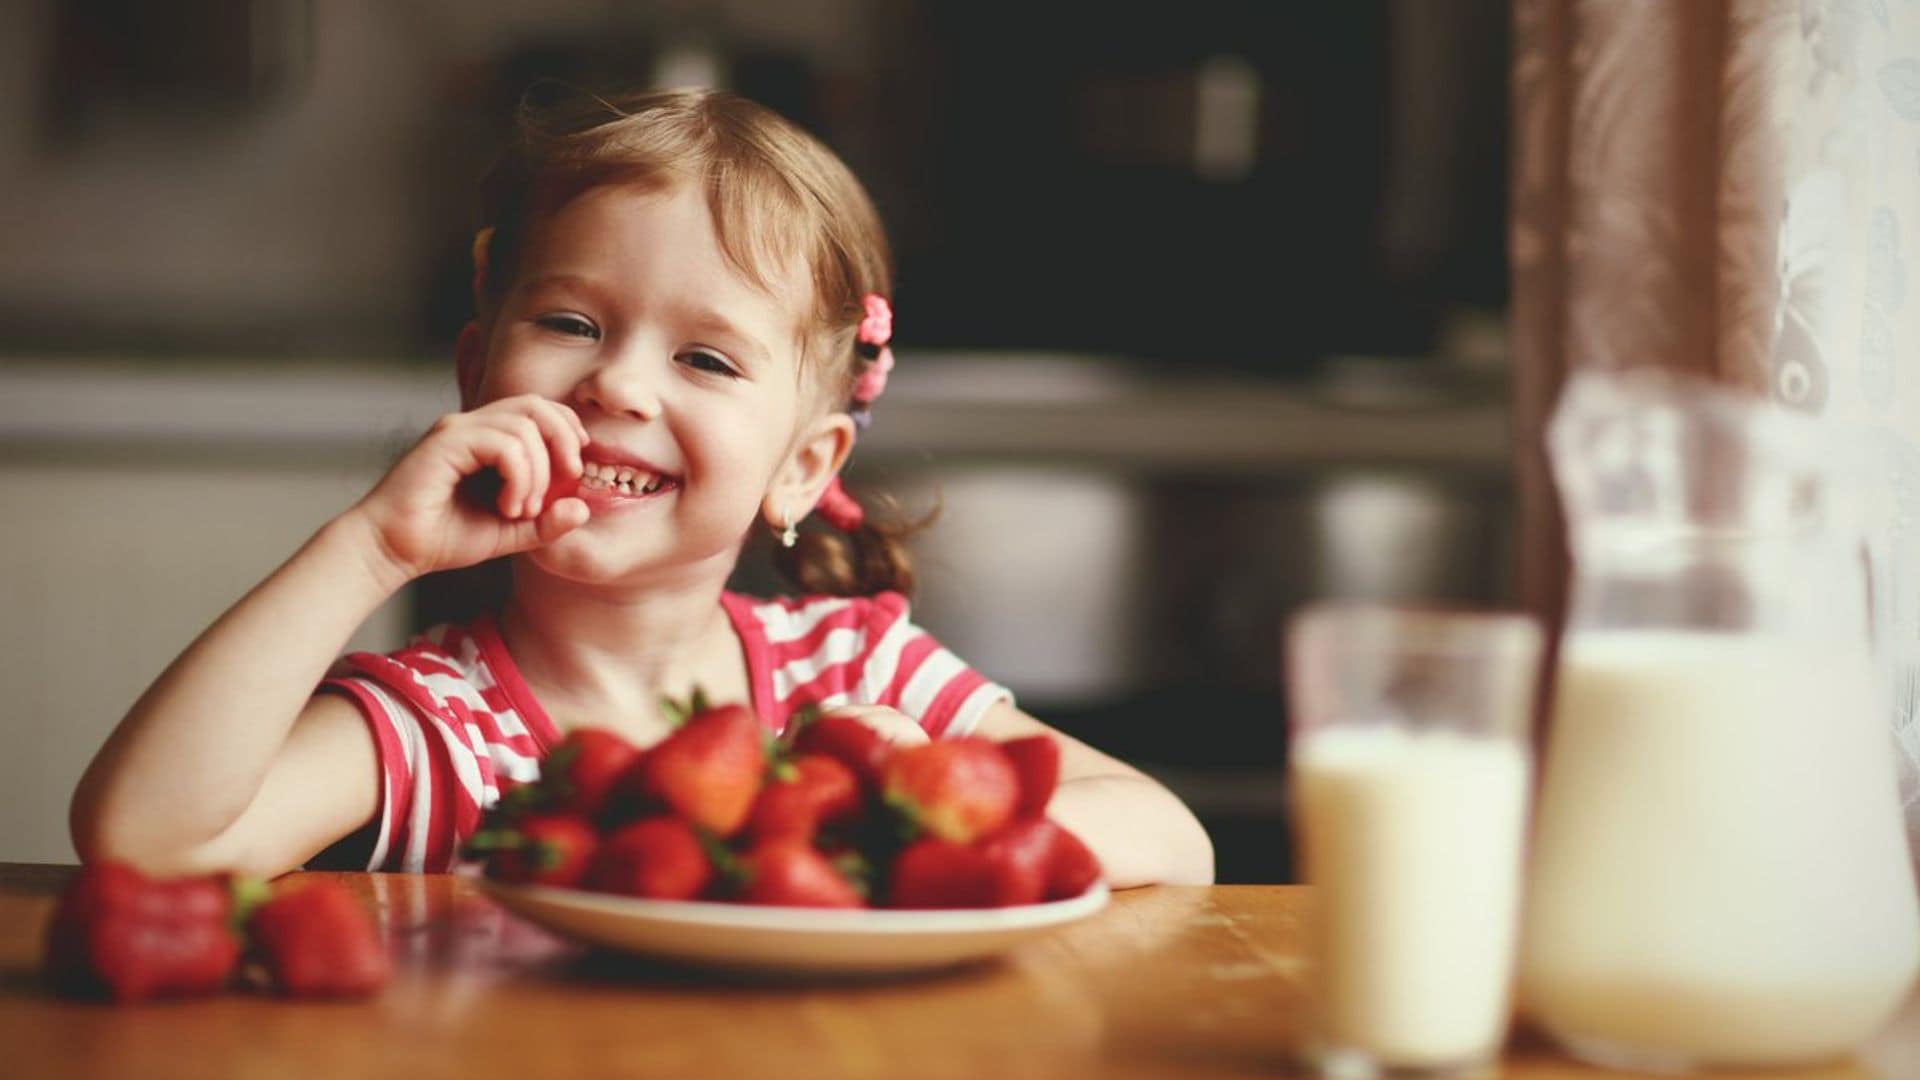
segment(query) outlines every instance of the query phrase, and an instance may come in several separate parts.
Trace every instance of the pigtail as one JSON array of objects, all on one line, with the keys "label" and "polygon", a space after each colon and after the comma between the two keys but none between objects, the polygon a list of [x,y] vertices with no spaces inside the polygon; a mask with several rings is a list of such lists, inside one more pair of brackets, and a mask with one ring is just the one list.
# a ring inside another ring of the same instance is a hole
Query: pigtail
[{"label": "pigtail", "polygon": [[848,596],[864,596],[892,590],[910,596],[916,579],[907,538],[932,524],[939,514],[938,506],[916,520],[903,516],[896,500],[883,496],[870,500],[859,500],[865,513],[859,525],[847,531],[822,521],[812,521],[798,532],[794,546],[773,548],[775,565],[785,579],[803,593]]}]

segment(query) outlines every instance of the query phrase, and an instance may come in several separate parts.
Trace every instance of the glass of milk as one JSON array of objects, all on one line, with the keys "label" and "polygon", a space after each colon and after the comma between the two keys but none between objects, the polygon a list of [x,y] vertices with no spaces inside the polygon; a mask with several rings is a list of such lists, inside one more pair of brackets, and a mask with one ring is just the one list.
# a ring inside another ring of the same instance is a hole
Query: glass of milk
[{"label": "glass of milk", "polygon": [[1472,1073],[1497,1058],[1508,1031],[1529,778],[1529,733],[1543,637],[1534,620],[1520,615],[1437,612],[1365,606],[1317,606],[1297,614],[1289,623],[1286,644],[1294,828],[1314,900],[1314,1055],[1324,1075],[1343,1077]]},{"label": "glass of milk", "polygon": [[1863,542],[1845,446],[1812,418],[1668,374],[1581,374],[1570,383],[1549,431],[1554,470],[1568,517],[1574,572],[1553,697],[1531,861],[1518,987],[1523,1013],[1575,1056],[1607,1066],[1662,1072],[1803,1065],[1843,1056],[1895,1013],[1920,968],[1920,914],[1897,785],[1887,682],[1872,645]]}]

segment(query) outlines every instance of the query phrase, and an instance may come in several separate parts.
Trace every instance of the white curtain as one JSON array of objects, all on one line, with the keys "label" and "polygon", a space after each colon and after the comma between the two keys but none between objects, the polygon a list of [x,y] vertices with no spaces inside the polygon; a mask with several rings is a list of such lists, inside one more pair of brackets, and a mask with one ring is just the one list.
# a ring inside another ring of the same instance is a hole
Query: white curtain
[{"label": "white curtain", "polygon": [[1532,605],[1553,619],[1561,612],[1567,561],[1538,436],[1567,373],[1573,366],[1651,364],[1693,370],[1839,421],[1872,448],[1864,484],[1876,626],[1886,665],[1892,728],[1899,743],[1910,834],[1920,838],[1920,279],[1920,0],[1516,0],[1515,153],[1512,233],[1527,590]]}]

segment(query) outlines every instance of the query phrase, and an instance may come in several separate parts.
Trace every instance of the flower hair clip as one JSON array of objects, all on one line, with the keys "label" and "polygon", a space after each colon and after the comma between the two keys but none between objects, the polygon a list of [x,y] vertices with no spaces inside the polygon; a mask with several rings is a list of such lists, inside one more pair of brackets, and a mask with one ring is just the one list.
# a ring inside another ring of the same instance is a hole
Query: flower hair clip
[{"label": "flower hair clip", "polygon": [[[884,391],[895,360],[889,345],[892,335],[892,311],[887,299],[875,293],[867,293],[862,299],[864,313],[858,329],[856,350],[867,366],[857,380],[851,395],[853,406],[850,413],[858,432],[864,432],[871,423],[871,405]],[[816,505],[816,510],[834,527],[844,532],[856,531],[864,522],[864,509],[846,491],[837,475],[829,484]]]},{"label": "flower hair clip", "polygon": [[869,364],[857,381],[851,399],[864,412],[884,391],[894,360],[889,344],[892,334],[892,312],[887,300],[877,294],[870,293],[862,298],[865,314],[860,324],[857,339],[857,350]]},{"label": "flower hair clip", "polygon": [[884,391],[895,360],[889,345],[892,334],[892,312],[887,299],[870,292],[863,297],[864,316],[859,326],[856,349],[868,365],[857,380],[851,396],[853,405],[850,413],[858,431],[865,432],[871,421],[871,405]]}]

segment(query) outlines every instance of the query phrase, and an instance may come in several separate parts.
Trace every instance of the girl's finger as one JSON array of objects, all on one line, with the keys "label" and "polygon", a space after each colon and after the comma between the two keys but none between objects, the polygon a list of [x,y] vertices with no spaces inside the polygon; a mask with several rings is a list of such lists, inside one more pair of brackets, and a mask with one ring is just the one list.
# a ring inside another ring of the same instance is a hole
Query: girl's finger
[{"label": "girl's finger", "polygon": [[559,499],[543,513],[536,517],[502,523],[500,545],[497,554],[512,554],[544,546],[551,543],[584,524],[591,516],[590,510],[583,501],[573,498]]},{"label": "girl's finger", "polygon": [[537,515],[537,506],[544,499],[549,477],[549,458],[544,437],[538,423],[525,413],[506,411],[488,417],[487,425],[518,445],[525,470],[522,483],[515,491],[515,500],[503,503],[502,514],[511,518],[530,518]]},{"label": "girl's finger", "polygon": [[552,409],[562,417],[564,424],[576,437],[576,445],[582,447],[590,443],[590,436],[584,423],[575,410],[561,402],[548,402]]},{"label": "girl's finger", "polygon": [[543,407],[536,411],[535,417],[545,430],[556,471],[556,489],[560,478],[571,479],[579,477],[583,472],[584,427],[570,410],[557,402],[542,402]]},{"label": "girl's finger", "polygon": [[[572,416],[565,406],[533,394],[521,394],[487,406],[493,409],[485,423],[510,432],[528,443],[530,462],[536,471],[536,479],[515,517],[536,517],[555,496],[555,480],[579,480],[585,468]],[[496,410],[492,405],[510,405]]]},{"label": "girl's finger", "polygon": [[529,466],[525,458],[526,452],[521,441],[508,432],[493,428],[477,434],[480,458],[491,464],[500,472],[503,484],[497,500],[497,509],[501,516],[511,518],[516,516],[515,509],[527,493]]},{"label": "girl's finger", "polygon": [[526,496],[517,508],[516,517],[536,518],[544,508],[544,504],[551,477],[552,464],[544,433],[539,423],[530,416],[523,416],[515,426],[529,465],[529,480]]}]

